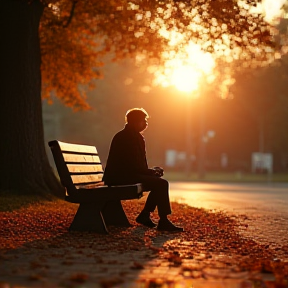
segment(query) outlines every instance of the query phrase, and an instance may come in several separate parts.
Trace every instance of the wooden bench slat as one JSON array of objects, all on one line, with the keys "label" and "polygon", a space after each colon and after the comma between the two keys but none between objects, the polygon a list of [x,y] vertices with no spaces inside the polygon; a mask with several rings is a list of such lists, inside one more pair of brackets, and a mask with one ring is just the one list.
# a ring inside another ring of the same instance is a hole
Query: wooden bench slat
[{"label": "wooden bench slat", "polygon": [[[121,200],[138,199],[142,197],[143,195],[143,189],[142,184],[139,183],[131,185],[109,186],[110,187],[106,186],[99,187],[95,189],[90,189],[82,188],[81,186],[80,193],[74,196],[70,197],[70,196],[66,197],[68,201],[69,197],[71,202],[78,201],[78,203],[85,202],[93,201],[93,199],[106,199]],[[87,184],[87,188],[89,187]]]},{"label": "wooden bench slat", "polygon": [[98,182],[102,181],[102,177],[103,175],[102,173],[100,174],[84,175],[71,175],[72,180],[74,184],[74,185],[82,183],[87,183]]},{"label": "wooden bench slat", "polygon": [[74,163],[99,163],[99,164],[101,163],[100,158],[99,156],[91,155],[87,155],[71,154],[63,153],[63,157],[65,161],[65,162]]},{"label": "wooden bench slat", "polygon": [[[84,190],[89,190],[93,193],[97,193],[96,194],[100,191],[96,191],[103,187],[103,182],[101,181],[97,182],[85,182],[77,184],[75,184],[75,188],[79,191],[79,189]],[[77,196],[81,197],[79,198],[83,197],[83,194]],[[68,195],[66,194],[66,196],[70,196]],[[75,196],[74,194],[73,196]]]},{"label": "wooden bench slat", "polygon": [[94,153],[87,151],[89,152],[84,152],[78,151],[80,152],[76,151],[71,151],[63,150],[62,153],[77,155],[93,155],[97,156],[99,154],[92,152]]},{"label": "wooden bench slat", "polygon": [[101,182],[91,183],[82,183],[78,185],[77,184],[75,185],[76,189],[93,189],[101,187],[107,187],[105,186],[103,181],[99,181]]},{"label": "wooden bench slat", "polygon": [[70,173],[83,173],[102,172],[103,174],[103,169],[101,164],[91,165],[92,164],[79,164],[81,165],[75,164],[67,164],[68,169]]},{"label": "wooden bench slat", "polygon": [[102,174],[101,178],[103,176],[103,172],[93,172],[89,171],[87,172],[70,172],[70,176],[77,175],[81,176],[88,175],[97,175]]},{"label": "wooden bench slat", "polygon": [[60,141],[58,141],[58,143],[62,151],[66,151],[77,152],[91,153],[98,154],[97,150],[95,146],[86,145],[78,144],[65,143]]}]

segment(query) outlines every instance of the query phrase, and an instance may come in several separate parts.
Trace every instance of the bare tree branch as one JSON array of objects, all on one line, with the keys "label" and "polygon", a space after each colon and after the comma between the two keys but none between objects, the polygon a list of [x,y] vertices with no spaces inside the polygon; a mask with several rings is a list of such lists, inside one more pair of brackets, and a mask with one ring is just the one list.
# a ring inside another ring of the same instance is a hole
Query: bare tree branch
[{"label": "bare tree branch", "polygon": [[76,4],[78,1],[79,0],[74,0],[72,5],[69,17],[67,20],[67,21],[63,26],[64,28],[68,27],[68,26],[71,22],[74,15],[74,11],[75,11]]}]

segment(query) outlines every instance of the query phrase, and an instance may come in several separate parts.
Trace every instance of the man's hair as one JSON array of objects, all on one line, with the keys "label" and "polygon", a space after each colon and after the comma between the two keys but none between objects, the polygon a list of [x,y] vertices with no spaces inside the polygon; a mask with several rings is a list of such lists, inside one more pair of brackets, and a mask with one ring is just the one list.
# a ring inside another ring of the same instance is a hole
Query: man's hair
[{"label": "man's hair", "polygon": [[135,108],[131,109],[126,112],[125,119],[126,123],[133,123],[137,122],[142,119],[148,119],[149,117],[148,113],[142,108]]}]

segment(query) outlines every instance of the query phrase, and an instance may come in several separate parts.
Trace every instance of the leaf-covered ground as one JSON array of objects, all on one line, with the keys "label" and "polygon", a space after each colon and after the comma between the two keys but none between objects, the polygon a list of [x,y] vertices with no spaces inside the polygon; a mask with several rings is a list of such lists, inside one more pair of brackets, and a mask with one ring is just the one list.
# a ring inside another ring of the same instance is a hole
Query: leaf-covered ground
[{"label": "leaf-covered ground", "polygon": [[272,246],[258,243],[243,233],[248,227],[245,215],[232,216],[224,213],[195,208],[182,204],[172,203],[173,212],[170,219],[186,228],[184,233],[166,233],[142,227],[134,221],[143,206],[144,200],[123,201],[123,206],[132,225],[129,229],[109,227],[110,234],[106,235],[91,233],[68,232],[67,230],[77,209],[77,205],[58,200],[34,203],[23,208],[10,211],[0,211],[0,288],[20,287],[80,287],[160,287],[288,287],[288,243],[283,243]]}]

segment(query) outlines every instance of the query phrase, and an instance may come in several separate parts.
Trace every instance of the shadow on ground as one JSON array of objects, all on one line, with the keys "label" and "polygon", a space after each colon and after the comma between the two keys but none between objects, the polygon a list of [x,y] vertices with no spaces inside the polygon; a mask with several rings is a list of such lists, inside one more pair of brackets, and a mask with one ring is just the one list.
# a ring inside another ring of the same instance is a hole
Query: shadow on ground
[{"label": "shadow on ground", "polygon": [[[44,287],[180,287],[228,287],[256,287],[256,283],[260,287],[288,287],[288,262],[278,258],[276,251],[243,236],[241,230],[248,228],[244,222],[245,215],[235,217],[229,216],[224,213],[195,208],[182,204],[172,203],[172,211],[171,220],[184,226],[185,232],[176,234],[160,232],[137,225],[134,220],[141,209],[145,199],[124,201],[123,205],[132,226],[126,229],[109,226],[109,235],[100,235],[92,233],[66,232],[77,209],[77,205],[58,200],[38,203],[12,211],[0,212],[0,280],[2,287]],[[288,247],[284,244],[279,248],[283,255],[288,255]]]}]

